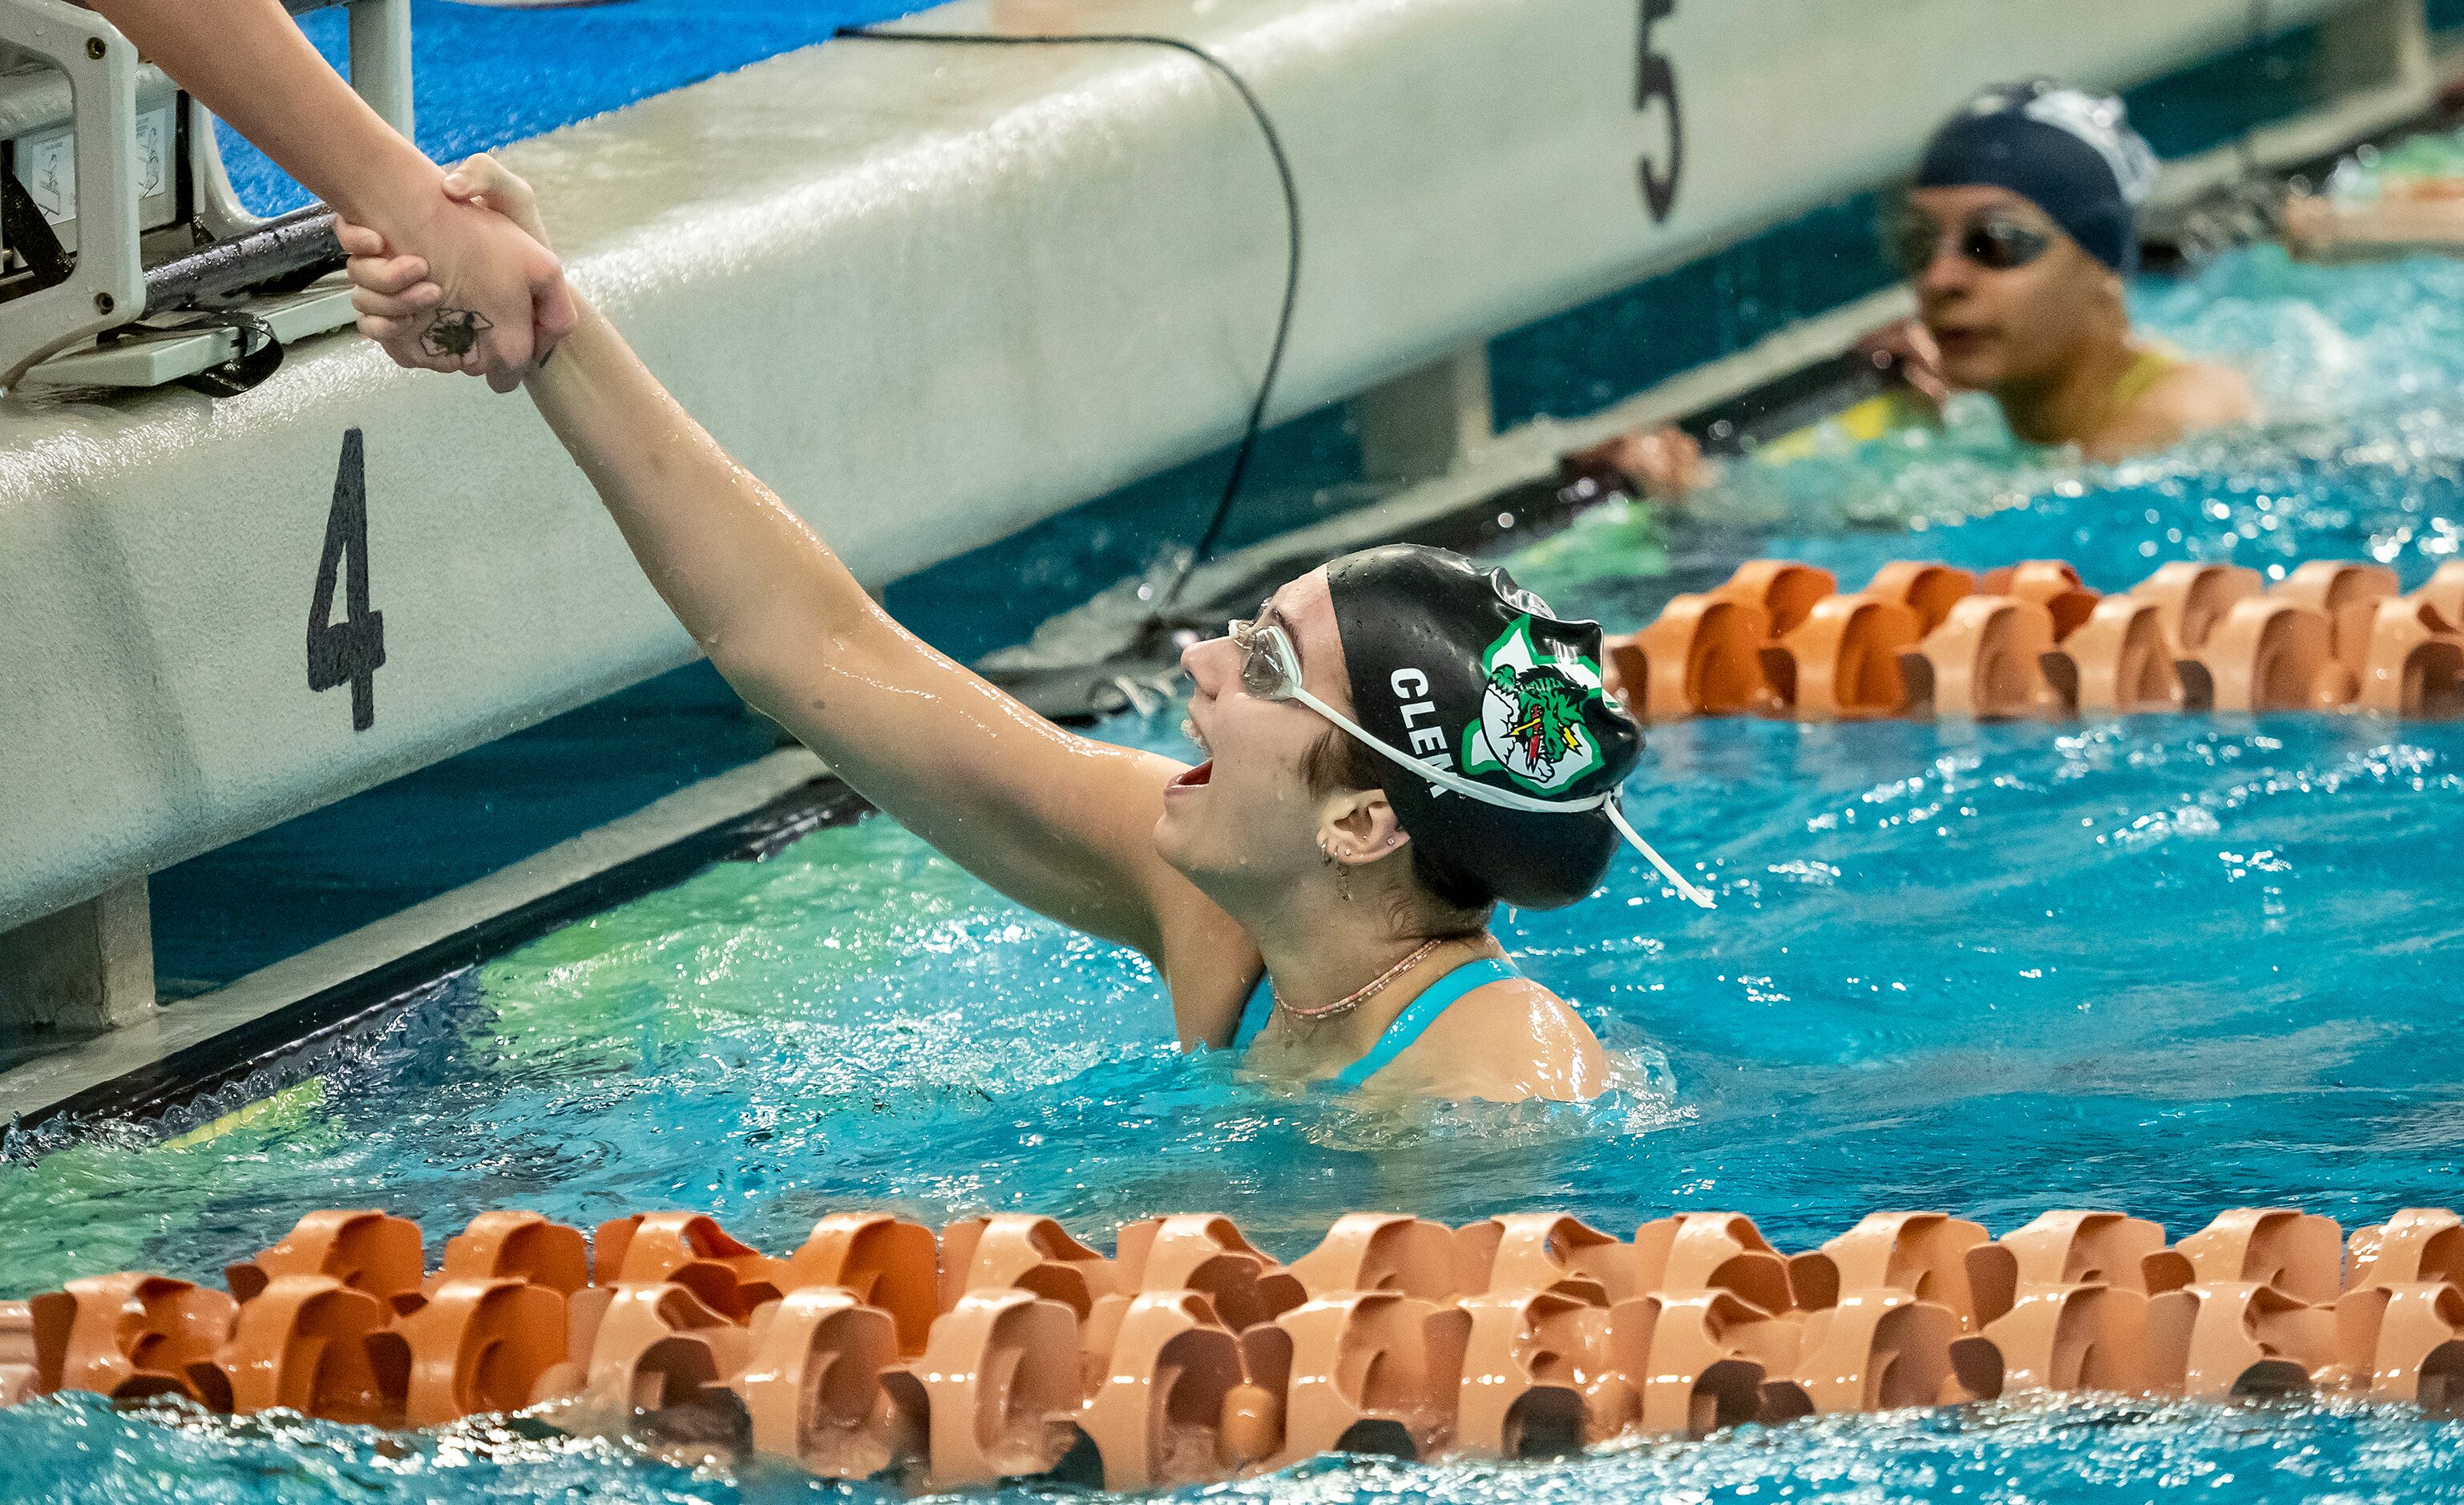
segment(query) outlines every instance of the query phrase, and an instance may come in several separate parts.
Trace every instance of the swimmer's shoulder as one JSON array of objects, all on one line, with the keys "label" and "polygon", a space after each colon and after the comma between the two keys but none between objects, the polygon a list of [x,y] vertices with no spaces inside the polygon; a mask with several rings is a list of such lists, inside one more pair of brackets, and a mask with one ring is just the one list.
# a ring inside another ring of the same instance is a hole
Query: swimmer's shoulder
[{"label": "swimmer's shoulder", "polygon": [[2260,413],[2255,389],[2245,374],[2222,363],[2184,360],[2176,363],[2152,382],[2134,406],[2182,425],[2186,431],[2255,422]]},{"label": "swimmer's shoulder", "polygon": [[1418,1038],[1372,1080],[1376,1087],[1455,1099],[1585,1101],[1605,1090],[1608,1064],[1605,1049],[1571,1005],[1535,981],[1519,975],[1482,985],[1446,1007]]},{"label": "swimmer's shoulder", "polygon": [[2201,432],[2255,423],[2261,415],[2255,389],[2244,373],[2219,363],[2175,359],[2115,414],[2086,448],[2093,458],[2115,459],[2167,447]]},{"label": "swimmer's shoulder", "polygon": [[1264,960],[1253,939],[1231,915],[1180,875],[1157,884],[1156,907],[1161,942],[1155,960],[1170,993],[1177,1037],[1183,1049],[1229,1046],[1238,1031],[1245,1006],[1264,971]]}]

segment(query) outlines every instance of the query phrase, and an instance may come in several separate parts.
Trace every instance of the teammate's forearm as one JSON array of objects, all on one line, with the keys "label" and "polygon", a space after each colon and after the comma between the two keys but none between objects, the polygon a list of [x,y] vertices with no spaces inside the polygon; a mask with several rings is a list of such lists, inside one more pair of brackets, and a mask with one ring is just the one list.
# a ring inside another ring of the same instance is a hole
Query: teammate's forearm
[{"label": "teammate's forearm", "polygon": [[387,230],[406,217],[426,211],[443,174],[377,115],[325,61],[277,0],[87,0],[154,62],[326,203],[356,222]]}]

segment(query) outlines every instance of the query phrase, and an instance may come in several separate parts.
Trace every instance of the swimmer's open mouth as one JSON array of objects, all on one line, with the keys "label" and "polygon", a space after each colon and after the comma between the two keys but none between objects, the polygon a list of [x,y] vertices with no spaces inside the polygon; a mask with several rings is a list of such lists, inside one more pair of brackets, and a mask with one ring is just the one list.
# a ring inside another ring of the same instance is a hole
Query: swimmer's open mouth
[{"label": "swimmer's open mouth", "polygon": [[1211,779],[1212,762],[1210,758],[1183,772],[1171,780],[1168,789],[1192,789],[1205,786]]}]

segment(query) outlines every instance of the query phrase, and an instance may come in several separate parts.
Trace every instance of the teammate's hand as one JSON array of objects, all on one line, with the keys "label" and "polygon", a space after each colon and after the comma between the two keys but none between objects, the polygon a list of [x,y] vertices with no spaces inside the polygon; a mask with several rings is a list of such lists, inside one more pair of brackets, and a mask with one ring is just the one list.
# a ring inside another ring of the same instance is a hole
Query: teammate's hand
[{"label": "teammate's hand", "polygon": [[529,184],[486,152],[470,157],[448,173],[442,185],[448,197],[457,202],[476,204],[508,219],[544,250],[550,243],[539,214],[535,194]]},{"label": "teammate's hand", "polygon": [[571,330],[577,315],[560,263],[546,248],[534,199],[523,181],[482,153],[447,174],[443,192],[408,226],[341,226],[362,329],[406,366],[485,375],[496,390],[508,391]]}]

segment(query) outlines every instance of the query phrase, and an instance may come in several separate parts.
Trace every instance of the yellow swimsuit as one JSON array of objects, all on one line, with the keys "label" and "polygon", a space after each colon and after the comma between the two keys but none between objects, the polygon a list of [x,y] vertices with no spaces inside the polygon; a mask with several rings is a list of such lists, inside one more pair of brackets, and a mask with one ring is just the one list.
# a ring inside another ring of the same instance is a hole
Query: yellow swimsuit
[{"label": "yellow swimsuit", "polygon": [[2188,362],[2159,350],[2149,349],[2139,353],[2116,383],[2109,412],[2118,415],[2149,390],[2164,377]]},{"label": "yellow swimsuit", "polygon": [[[1907,391],[1892,389],[1869,398],[1825,419],[1757,447],[1751,453],[1756,465],[1785,465],[1838,447],[1855,447],[1897,430],[1929,425],[1931,416]],[[2189,363],[2184,358],[2154,348],[2139,351],[2115,383],[2104,422],[2110,423],[2169,373]]]}]

